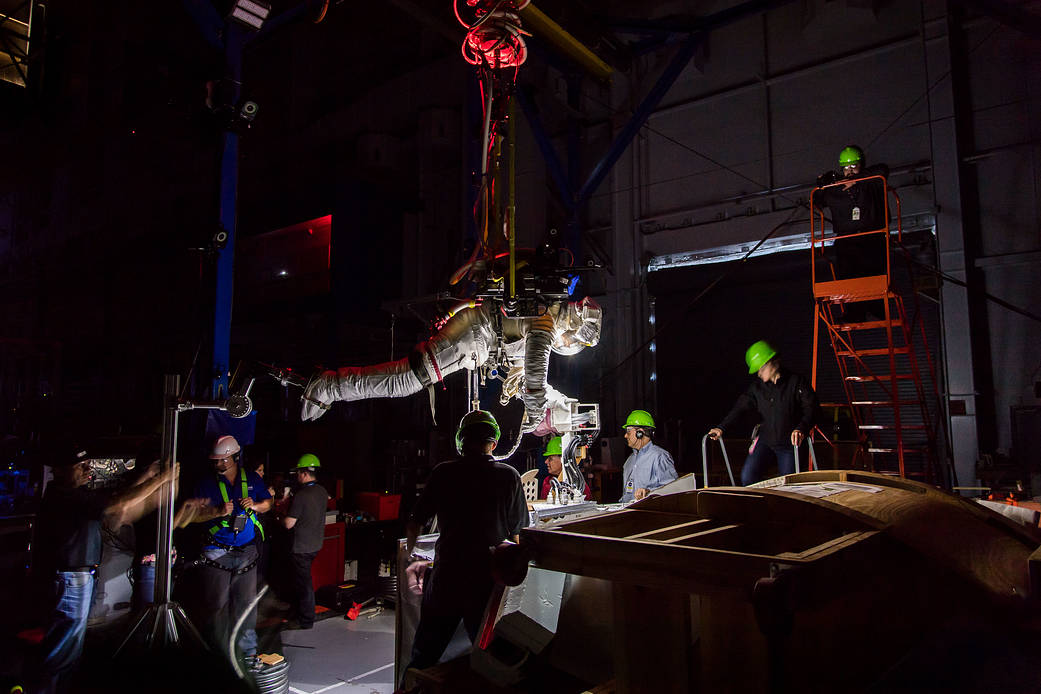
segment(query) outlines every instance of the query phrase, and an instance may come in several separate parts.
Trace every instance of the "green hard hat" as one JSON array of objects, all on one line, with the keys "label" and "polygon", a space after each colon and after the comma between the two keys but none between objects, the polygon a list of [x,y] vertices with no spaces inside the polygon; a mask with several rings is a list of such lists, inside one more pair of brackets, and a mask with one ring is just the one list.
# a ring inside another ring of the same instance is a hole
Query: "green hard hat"
[{"label": "green hard hat", "polygon": [[864,154],[860,147],[853,145],[849,145],[840,152],[839,159],[840,166],[845,166],[863,162]]},{"label": "green hard hat", "polygon": [[745,360],[749,370],[749,374],[756,374],[762,366],[775,357],[777,353],[770,344],[761,340],[756,342],[747,349],[745,356]]},{"label": "green hard hat", "polygon": [[458,427],[455,438],[457,451],[462,452],[462,445],[465,432],[470,429],[479,426],[490,428],[490,436],[488,440],[498,441],[501,435],[501,431],[497,422],[493,415],[489,412],[482,410],[475,410],[465,415],[461,420]]},{"label": "green hard hat", "polygon": [[556,455],[562,455],[562,437],[556,436],[549,439],[542,457],[548,457]]},{"label": "green hard hat", "polygon": [[632,427],[638,427],[655,428],[655,424],[653,418],[649,412],[640,409],[631,411],[627,418],[623,428]]},{"label": "green hard hat", "polygon": [[295,467],[296,469],[307,468],[317,468],[321,466],[320,462],[317,456],[310,453],[306,453],[299,458]]}]

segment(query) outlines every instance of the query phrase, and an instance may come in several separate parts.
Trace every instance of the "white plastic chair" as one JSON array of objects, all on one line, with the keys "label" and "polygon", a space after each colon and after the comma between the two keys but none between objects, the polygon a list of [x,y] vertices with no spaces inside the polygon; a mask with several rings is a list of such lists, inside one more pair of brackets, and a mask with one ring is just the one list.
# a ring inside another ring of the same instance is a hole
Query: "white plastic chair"
[{"label": "white plastic chair", "polygon": [[538,493],[539,493],[537,476],[538,470],[533,469],[526,472],[521,475],[521,480],[523,487],[526,501],[534,501],[538,500]]}]

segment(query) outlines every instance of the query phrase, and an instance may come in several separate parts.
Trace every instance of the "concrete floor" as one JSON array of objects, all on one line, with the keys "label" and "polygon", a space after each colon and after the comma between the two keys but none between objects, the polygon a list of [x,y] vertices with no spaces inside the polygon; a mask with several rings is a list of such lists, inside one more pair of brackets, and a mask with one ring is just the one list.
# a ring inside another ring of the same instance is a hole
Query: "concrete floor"
[{"label": "concrete floor", "polygon": [[370,618],[363,616],[355,621],[346,620],[338,613],[318,620],[312,630],[281,631],[277,633],[261,632],[261,651],[269,651],[278,641],[279,651],[290,661],[290,691],[296,694],[316,694],[328,692],[335,694],[391,694],[394,689],[394,640],[395,616],[391,609]]},{"label": "concrete floor", "polygon": [[[312,630],[285,630],[281,628],[289,605],[266,595],[258,609],[258,653],[282,653],[290,661],[290,693],[300,694],[392,694],[394,687],[395,612],[388,609],[369,618],[364,615],[354,621],[344,619],[343,614],[322,609]],[[199,666],[193,639],[184,636],[185,653],[174,650],[151,651],[143,647],[137,638],[129,645],[118,662],[112,659],[116,649],[130,630],[137,616],[124,609],[121,614],[110,622],[89,628],[80,667],[71,684],[73,691],[120,691],[129,669],[136,672],[149,671],[149,677],[171,679],[184,676],[193,683],[191,671]],[[0,684],[5,692],[10,685],[22,682],[33,646],[5,628],[0,633]],[[230,668],[224,665],[225,674],[232,675]],[[186,663],[192,663],[192,667],[184,670]]]}]

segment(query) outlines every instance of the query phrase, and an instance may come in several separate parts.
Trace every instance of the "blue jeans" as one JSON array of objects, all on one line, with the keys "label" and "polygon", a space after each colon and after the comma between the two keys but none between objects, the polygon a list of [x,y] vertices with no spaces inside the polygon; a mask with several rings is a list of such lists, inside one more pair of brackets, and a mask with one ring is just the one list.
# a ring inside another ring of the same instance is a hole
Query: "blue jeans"
[{"label": "blue jeans", "polygon": [[54,582],[54,605],[49,615],[46,633],[40,646],[42,657],[40,692],[55,692],[60,679],[64,677],[74,668],[82,653],[87,623],[96,584],[95,572],[78,571],[74,572],[56,572]]},{"label": "blue jeans", "polygon": [[155,563],[149,563],[145,564],[139,563],[135,566],[135,582],[133,594],[134,608],[139,609],[153,604],[154,600],[155,587],[156,567]]},{"label": "blue jeans", "polygon": [[792,445],[769,446],[761,440],[757,440],[752,450],[746,459],[742,468],[741,475],[742,485],[747,486],[762,480],[767,466],[776,460],[779,475],[785,475],[794,473],[795,469],[794,451]]}]

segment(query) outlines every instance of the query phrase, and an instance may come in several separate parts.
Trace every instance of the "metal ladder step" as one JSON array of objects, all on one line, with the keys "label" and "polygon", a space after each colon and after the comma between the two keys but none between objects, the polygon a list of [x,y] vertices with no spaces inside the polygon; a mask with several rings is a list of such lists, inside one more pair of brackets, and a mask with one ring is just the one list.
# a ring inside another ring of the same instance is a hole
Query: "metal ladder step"
[{"label": "metal ladder step", "polygon": [[[871,356],[888,355],[890,351],[888,348],[879,348],[875,349],[870,349],[851,351],[844,350],[836,352],[837,356],[848,357],[858,357]],[[894,346],[892,350],[893,354],[909,354],[910,348],[906,346],[902,346],[898,347]]]},{"label": "metal ladder step", "polygon": [[[891,375],[878,376],[872,375],[854,375],[852,376],[847,376],[843,379],[850,382],[866,382],[889,381],[893,379]],[[895,375],[898,380],[912,380],[915,376],[912,374],[898,373]]]},{"label": "metal ladder step", "polygon": [[875,321],[870,321],[854,323],[849,323],[833,324],[835,330],[847,332],[859,330],[866,330],[883,328],[889,325],[895,327],[899,327],[903,325],[903,321],[899,319],[893,319],[888,324],[885,320]]},{"label": "metal ladder step", "polygon": [[907,406],[919,404],[919,400],[904,400],[900,401],[884,400],[880,400],[876,401],[872,400],[865,400],[863,401],[852,401],[851,405],[857,406],[874,407],[891,407],[895,405],[903,406]]},{"label": "metal ladder step", "polygon": [[[885,476],[901,477],[899,471],[893,470],[879,470],[875,469],[876,474],[887,475]],[[917,477],[926,478],[927,474],[924,472],[916,471],[906,471],[905,477]]]}]

